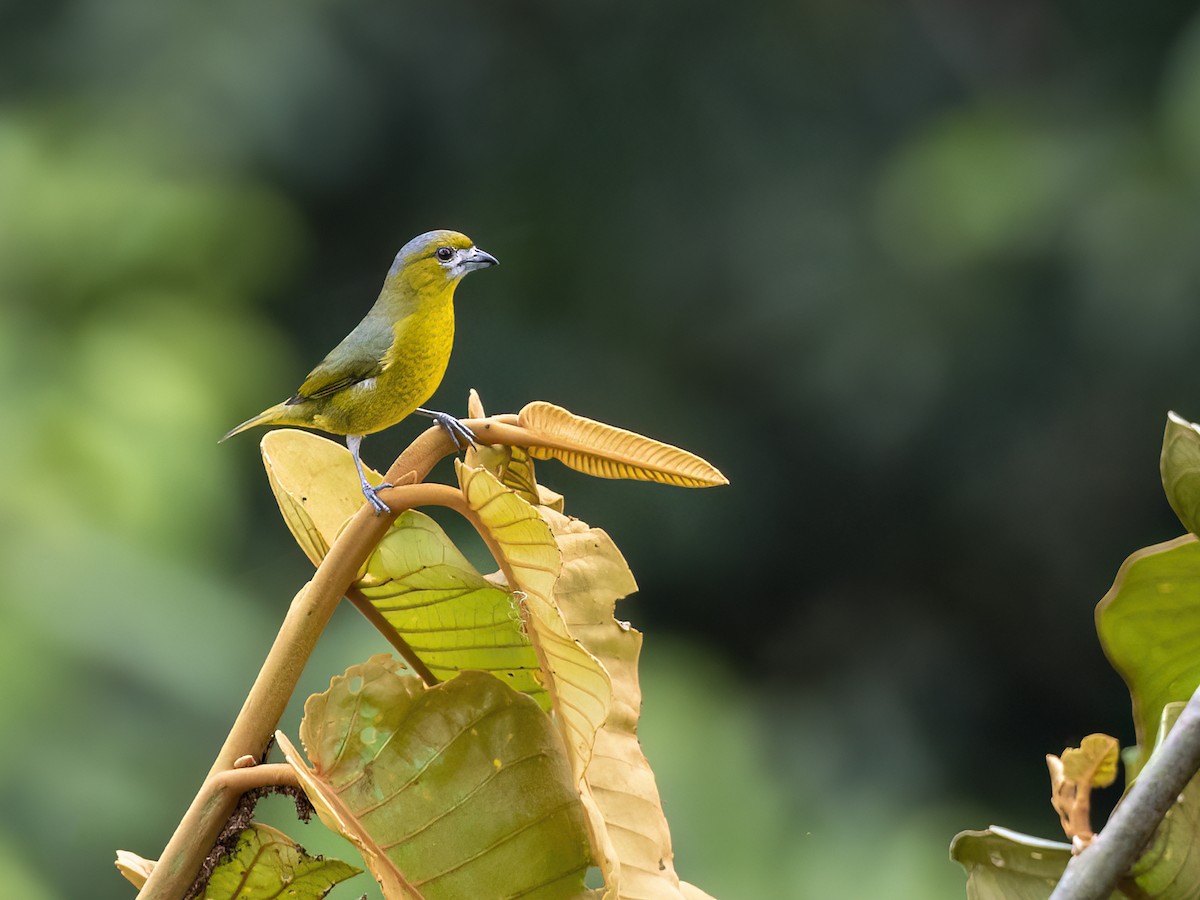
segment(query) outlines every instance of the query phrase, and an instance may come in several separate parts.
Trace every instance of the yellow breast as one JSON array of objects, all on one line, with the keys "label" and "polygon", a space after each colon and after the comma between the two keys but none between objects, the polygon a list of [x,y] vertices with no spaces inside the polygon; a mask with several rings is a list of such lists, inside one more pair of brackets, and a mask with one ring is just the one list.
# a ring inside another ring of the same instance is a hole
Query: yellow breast
[{"label": "yellow breast", "polygon": [[397,322],[394,327],[395,340],[384,362],[384,371],[378,378],[377,390],[387,396],[387,402],[394,407],[393,418],[379,428],[387,427],[405,417],[430,398],[442,380],[450,358],[454,337],[454,322],[452,293],[447,291],[443,300],[426,305]]}]

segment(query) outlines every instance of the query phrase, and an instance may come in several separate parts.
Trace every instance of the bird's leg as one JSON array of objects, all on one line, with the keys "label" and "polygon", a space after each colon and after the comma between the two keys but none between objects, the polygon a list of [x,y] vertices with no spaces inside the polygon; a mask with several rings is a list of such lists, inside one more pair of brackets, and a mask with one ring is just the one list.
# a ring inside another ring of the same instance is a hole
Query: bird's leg
[{"label": "bird's leg", "polygon": [[391,512],[390,508],[378,497],[377,490],[392,487],[392,485],[385,483],[373,488],[367,481],[360,457],[360,446],[363,435],[346,435],[346,443],[351,452],[358,473],[363,494],[374,509],[377,515]]},{"label": "bird's leg", "polygon": [[464,425],[455,417],[447,413],[418,407],[414,412],[431,418],[446,431],[458,451],[470,446],[476,446],[475,436],[471,430]]}]

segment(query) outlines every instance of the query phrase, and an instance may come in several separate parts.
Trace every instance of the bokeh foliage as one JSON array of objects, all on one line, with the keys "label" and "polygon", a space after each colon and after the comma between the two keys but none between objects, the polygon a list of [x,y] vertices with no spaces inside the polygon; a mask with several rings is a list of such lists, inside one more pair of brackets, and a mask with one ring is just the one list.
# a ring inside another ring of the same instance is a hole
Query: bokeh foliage
[{"label": "bokeh foliage", "polygon": [[[361,316],[397,246],[428,226],[461,227],[504,262],[495,279],[463,288],[458,348],[437,403],[456,410],[472,384],[501,412],[538,397],[699,450],[732,477],[734,491],[691,495],[625,484],[602,492],[564,472],[579,513],[614,533],[643,589],[624,610],[646,632],[644,744],[659,776],[681,863],[714,895],[957,897],[962,877],[944,858],[944,840],[977,810],[1031,832],[1054,829],[1042,778],[1026,761],[1099,728],[1131,740],[1120,689],[1084,626],[1120,555],[1177,532],[1148,468],[1165,408],[1195,418],[1200,159],[1200,27],[1191,4],[1012,3],[964,8],[942,2],[597,5],[507,4],[162,4],[143,0],[0,1],[0,363],[3,473],[0,692],[0,879],[22,897],[127,896],[108,855],[115,841],[154,856],[207,765],[308,565],[287,545],[249,443],[215,446],[228,426],[282,395]],[[378,647],[368,627],[340,615],[304,694]],[[369,460],[382,467],[415,431],[406,425],[366,443]],[[713,753],[727,760],[728,781],[711,778]],[[879,864],[864,872],[859,848],[869,843]]]}]

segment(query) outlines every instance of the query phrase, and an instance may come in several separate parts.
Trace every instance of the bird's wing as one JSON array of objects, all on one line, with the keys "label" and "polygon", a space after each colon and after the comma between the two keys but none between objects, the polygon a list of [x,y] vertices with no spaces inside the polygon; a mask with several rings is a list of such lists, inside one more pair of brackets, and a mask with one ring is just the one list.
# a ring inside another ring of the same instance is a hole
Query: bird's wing
[{"label": "bird's wing", "polygon": [[380,374],[385,368],[384,359],[394,339],[393,331],[387,324],[368,318],[362,322],[310,372],[289,403],[296,403],[330,396]]}]

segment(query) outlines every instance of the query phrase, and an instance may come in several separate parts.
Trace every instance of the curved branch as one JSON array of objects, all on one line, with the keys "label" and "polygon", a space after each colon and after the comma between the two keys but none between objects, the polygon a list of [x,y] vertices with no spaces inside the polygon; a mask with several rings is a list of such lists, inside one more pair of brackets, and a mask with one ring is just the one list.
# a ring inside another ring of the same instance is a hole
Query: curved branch
[{"label": "curved branch", "polygon": [[[340,601],[355,579],[359,568],[381,540],[394,516],[375,516],[369,505],[364,503],[322,561],[310,582],[296,594],[257,678],[207,776],[138,896],[139,900],[179,900],[192,885],[204,860],[242,794],[214,777],[233,769],[235,760],[248,755],[257,759],[263,755],[316,643]],[[440,442],[426,431],[396,462],[408,470],[426,473],[441,456]],[[391,489],[395,500],[410,499],[418,506],[424,489],[440,486],[416,484]],[[398,504],[393,507],[396,515],[405,508]]]},{"label": "curved branch", "polygon": [[[263,755],[316,643],[342,597],[349,591],[358,571],[400,511],[420,505],[447,505],[466,517],[478,531],[512,585],[512,574],[496,544],[457,490],[448,486],[406,483],[385,491],[393,515],[377,517],[367,503],[356,513],[318,567],[311,581],[295,595],[270,651],[234,723],[205,780],[162,853],[161,858],[138,895],[138,900],[179,900],[193,884],[202,863],[235,808],[242,792],[236,789],[239,776],[231,776],[235,760],[248,755],[257,759]],[[436,463],[456,450],[444,429],[435,425],[425,431],[397,458],[385,476],[389,482],[424,481]],[[515,414],[463,421],[483,442],[526,445],[537,442],[535,436],[518,426]],[[411,664],[411,652],[400,651]]]},{"label": "curved branch", "polygon": [[1126,795],[1116,807],[1105,826],[1088,847],[1070,861],[1049,900],[1102,900],[1111,896],[1118,883],[1140,856],[1169,809],[1200,768],[1200,687],[1186,705],[1164,742],[1153,752]]}]

